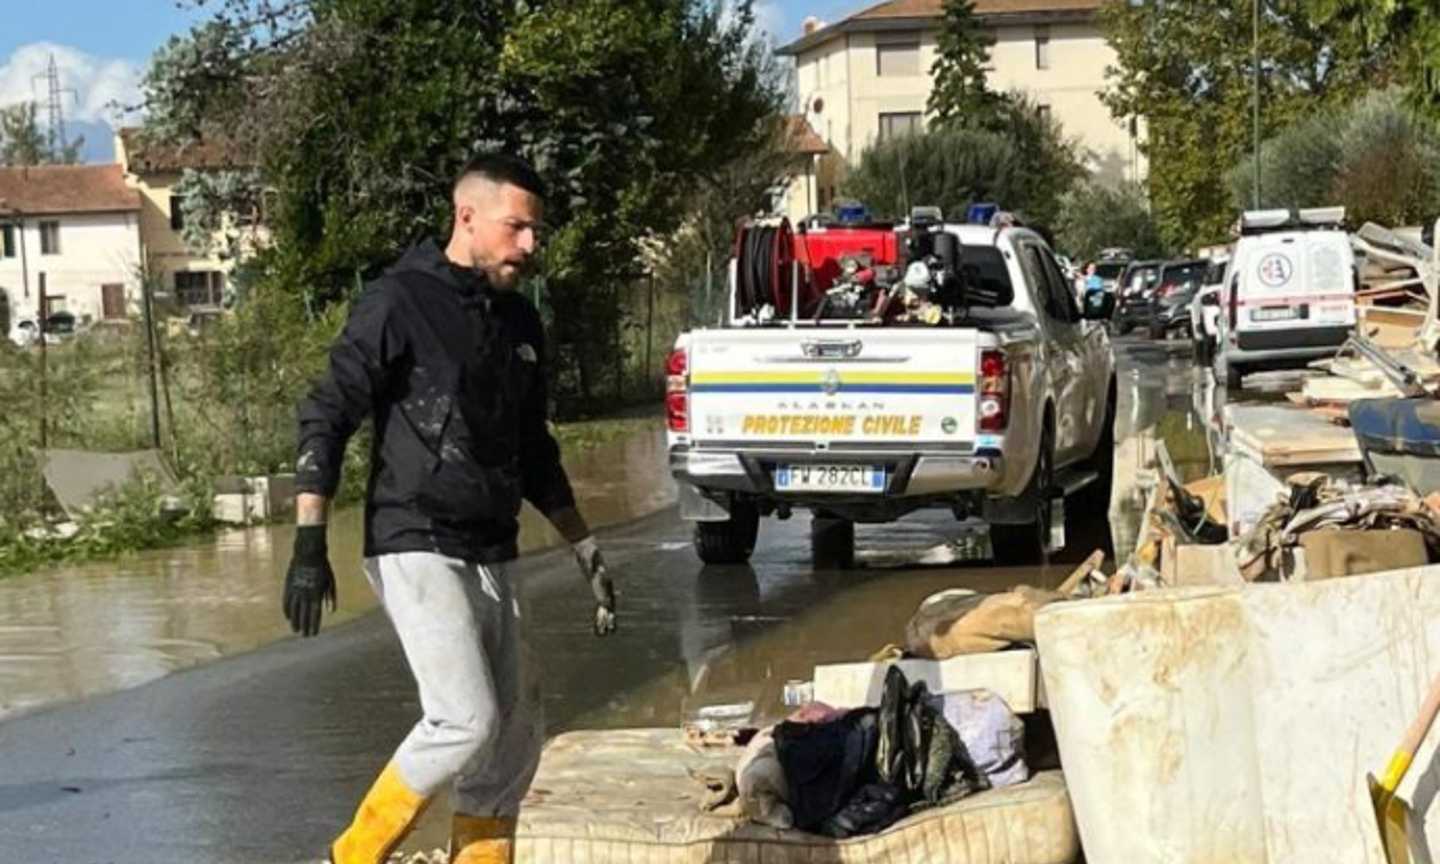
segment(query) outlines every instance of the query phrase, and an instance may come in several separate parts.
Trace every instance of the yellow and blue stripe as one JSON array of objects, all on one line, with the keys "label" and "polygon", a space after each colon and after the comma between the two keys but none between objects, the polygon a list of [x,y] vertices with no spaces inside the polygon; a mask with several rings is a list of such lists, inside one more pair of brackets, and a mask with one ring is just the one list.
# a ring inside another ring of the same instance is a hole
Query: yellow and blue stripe
[{"label": "yellow and blue stripe", "polygon": [[[838,393],[867,393],[969,395],[975,391],[975,377],[972,373],[847,371],[839,374]],[[827,373],[816,371],[792,372],[747,371],[743,372],[693,372],[691,379],[691,392],[699,393],[824,393]]]}]

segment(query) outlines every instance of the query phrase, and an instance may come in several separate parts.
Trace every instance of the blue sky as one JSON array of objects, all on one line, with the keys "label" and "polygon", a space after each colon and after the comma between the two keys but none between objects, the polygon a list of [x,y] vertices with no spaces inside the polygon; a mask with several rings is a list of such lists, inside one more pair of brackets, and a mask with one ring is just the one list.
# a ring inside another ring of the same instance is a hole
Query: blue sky
[{"label": "blue sky", "polygon": [[[172,34],[183,31],[204,16],[171,0],[3,0],[6,7],[0,29],[0,105],[28,100],[43,92],[43,82],[33,81],[54,54],[64,86],[76,89],[78,97],[67,104],[67,116],[80,123],[115,122],[113,103],[134,103],[140,78],[152,54]],[[831,23],[868,6],[878,0],[756,0],[757,19],[781,44],[798,37],[803,20],[811,14]]]}]

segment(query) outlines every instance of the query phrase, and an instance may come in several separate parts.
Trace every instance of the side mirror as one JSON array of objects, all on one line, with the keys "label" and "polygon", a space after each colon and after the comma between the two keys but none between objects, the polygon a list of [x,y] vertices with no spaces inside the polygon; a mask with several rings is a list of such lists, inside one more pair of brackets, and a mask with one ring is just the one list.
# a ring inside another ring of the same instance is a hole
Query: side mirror
[{"label": "side mirror", "polygon": [[1115,298],[1112,293],[1103,291],[1092,291],[1085,294],[1084,311],[1084,319],[1089,320],[1108,320],[1112,317],[1115,307]]}]

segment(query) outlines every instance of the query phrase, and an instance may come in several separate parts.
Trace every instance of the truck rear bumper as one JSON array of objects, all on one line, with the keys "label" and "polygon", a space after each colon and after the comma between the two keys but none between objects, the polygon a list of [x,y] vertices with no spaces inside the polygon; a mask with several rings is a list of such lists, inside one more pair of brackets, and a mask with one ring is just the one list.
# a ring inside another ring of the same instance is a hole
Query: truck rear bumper
[{"label": "truck rear bumper", "polygon": [[[878,498],[935,496],[958,492],[991,490],[1003,477],[1001,457],[997,454],[909,453],[904,454],[860,453],[833,451],[799,453],[792,451],[705,451],[676,447],[669,452],[670,470],[676,479],[707,490],[736,492],[796,500],[874,500]],[[886,489],[882,495],[808,493],[779,493],[774,488],[774,472],[778,464],[848,464],[883,465],[886,469]]]}]

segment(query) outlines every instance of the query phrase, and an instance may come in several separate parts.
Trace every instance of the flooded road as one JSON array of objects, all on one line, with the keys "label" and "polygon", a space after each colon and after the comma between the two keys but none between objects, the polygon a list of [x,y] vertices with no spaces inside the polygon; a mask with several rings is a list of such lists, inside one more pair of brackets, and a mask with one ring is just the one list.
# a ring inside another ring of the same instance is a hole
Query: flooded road
[{"label": "flooded road", "polygon": [[[56,568],[0,580],[0,719],[35,707],[130,687],[196,664],[254,649],[290,635],[279,610],[279,591],[293,542],[293,526],[276,525],[223,531],[213,541],[190,547],[149,551],[120,560]],[[664,435],[657,419],[654,431],[587,450],[569,465],[576,494],[593,526],[615,525],[655,511],[674,501],[674,488],[664,469]],[[340,623],[370,612],[377,603],[361,569],[362,520],[359,508],[336,513],[328,537],[338,583],[339,611],[326,622]],[[555,545],[561,539],[545,519],[527,505],[522,515],[521,548],[523,553]]]},{"label": "flooded road", "polygon": [[[1216,410],[1214,394],[1180,347],[1126,340],[1116,347],[1121,366],[1116,485],[1109,524],[1097,519],[1045,568],[1008,569],[963,560],[961,529],[949,514],[921,514],[889,526],[864,526],[856,532],[860,568],[843,572],[816,571],[810,565],[808,516],[764,521],[755,556],[748,566],[702,568],[690,547],[690,529],[671,507],[599,534],[620,589],[620,631],[604,641],[590,635],[591,598],[565,548],[525,556],[512,571],[526,601],[528,638],[539,661],[548,730],[677,725],[700,706],[753,701],[756,720],[777,715],[786,681],[811,678],[816,663],[858,660],[903,637],[904,624],[925,595],[950,587],[999,591],[1019,583],[1053,587],[1112,530],[1120,546],[1140,515],[1135,505],[1157,440],[1163,440],[1183,474],[1203,474],[1211,459],[1205,418]],[[122,691],[0,722],[0,847],[16,860],[95,860],[98,848],[115,864],[314,861],[346,819],[376,772],[419,714],[414,688],[387,620],[378,614],[355,618],[369,594],[355,579],[341,585],[341,603],[349,620],[308,641],[291,638]],[[29,614],[71,635],[46,659],[77,689],[122,674],[149,674],[273,639],[283,631],[275,600],[289,532],[272,528],[245,545],[159,554],[142,579],[162,583],[117,602],[106,590],[119,567],[95,568],[61,588],[30,587],[30,600],[11,599],[0,615]],[[652,441],[637,456],[655,460],[641,486],[613,455],[595,455],[614,473],[584,480],[579,498],[593,519],[599,496],[609,495],[614,510],[664,503],[654,479],[663,469],[663,449]],[[406,849],[442,846],[448,809],[437,804]],[[86,670],[105,661],[100,645],[125,646],[119,632],[143,647],[104,676]]]}]

